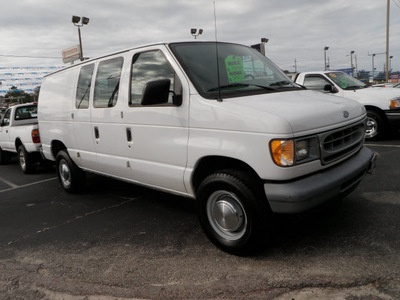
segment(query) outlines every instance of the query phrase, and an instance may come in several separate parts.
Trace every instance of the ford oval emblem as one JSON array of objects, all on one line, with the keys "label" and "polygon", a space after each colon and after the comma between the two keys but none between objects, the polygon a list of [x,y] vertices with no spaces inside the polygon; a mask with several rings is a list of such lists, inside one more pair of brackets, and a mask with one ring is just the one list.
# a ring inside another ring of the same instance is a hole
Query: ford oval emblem
[{"label": "ford oval emblem", "polygon": [[343,111],[343,116],[344,118],[348,118],[349,116],[349,112],[347,111]]}]

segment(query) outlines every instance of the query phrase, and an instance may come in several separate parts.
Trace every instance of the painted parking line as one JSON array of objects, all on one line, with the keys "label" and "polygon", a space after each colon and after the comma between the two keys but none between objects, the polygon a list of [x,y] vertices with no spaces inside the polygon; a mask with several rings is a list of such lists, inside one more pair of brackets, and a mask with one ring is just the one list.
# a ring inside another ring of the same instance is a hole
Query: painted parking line
[{"label": "painted parking line", "polygon": [[22,188],[34,185],[43,183],[57,179],[57,177],[53,177],[48,179],[35,182],[26,184],[24,185],[16,185],[2,178],[0,178],[0,181],[11,187],[6,189],[0,190],[0,193],[8,191]]},{"label": "painted parking line", "polygon": [[388,145],[382,144],[384,145],[378,144],[364,144],[365,146],[370,147],[383,147],[396,148],[400,148],[400,145]]}]

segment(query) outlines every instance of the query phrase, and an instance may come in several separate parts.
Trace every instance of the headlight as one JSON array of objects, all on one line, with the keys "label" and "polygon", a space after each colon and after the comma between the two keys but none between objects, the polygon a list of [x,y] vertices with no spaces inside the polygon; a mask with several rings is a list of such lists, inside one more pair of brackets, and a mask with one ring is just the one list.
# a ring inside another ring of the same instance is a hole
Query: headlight
[{"label": "headlight", "polygon": [[389,101],[389,105],[390,109],[400,109],[400,98],[396,98],[394,99],[393,99]]},{"label": "headlight", "polygon": [[295,140],[273,140],[270,144],[270,149],[274,162],[279,166],[285,167],[292,166],[304,162],[316,159],[319,157],[318,143],[316,137],[312,138]]}]

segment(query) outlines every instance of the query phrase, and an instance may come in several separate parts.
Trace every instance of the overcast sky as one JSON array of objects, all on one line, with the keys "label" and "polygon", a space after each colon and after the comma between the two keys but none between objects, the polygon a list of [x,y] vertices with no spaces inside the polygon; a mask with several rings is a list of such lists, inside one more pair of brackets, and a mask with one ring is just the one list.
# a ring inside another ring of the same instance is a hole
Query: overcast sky
[{"label": "overcast sky", "polygon": [[[84,57],[94,57],[137,46],[158,42],[194,40],[190,33],[190,28],[201,28],[205,30],[199,41],[215,40],[213,0],[46,0],[0,0],[0,67],[21,66],[62,66],[61,51],[78,43],[77,29],[71,22],[72,15],[90,17],[90,23],[82,28]],[[218,40],[241,43],[248,45],[258,43],[261,37],[267,37],[269,41],[266,46],[266,55],[283,69],[294,71],[294,62],[296,58],[298,71],[321,70],[324,66],[324,47],[329,46],[328,55],[331,69],[350,68],[350,51],[354,50],[357,57],[358,69],[372,70],[372,59],[368,54],[386,52],[386,0],[216,0]],[[390,0],[390,52],[393,70],[400,70],[400,0]],[[385,54],[375,56],[375,66],[379,72],[384,70]]]}]

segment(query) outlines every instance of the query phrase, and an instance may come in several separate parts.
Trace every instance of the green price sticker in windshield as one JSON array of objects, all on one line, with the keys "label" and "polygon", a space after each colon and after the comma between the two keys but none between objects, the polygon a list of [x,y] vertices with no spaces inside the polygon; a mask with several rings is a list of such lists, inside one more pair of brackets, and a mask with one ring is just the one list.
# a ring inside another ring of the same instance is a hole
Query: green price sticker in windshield
[{"label": "green price sticker in windshield", "polygon": [[345,89],[345,87],[346,89],[348,85],[347,78],[346,79],[343,75],[340,79],[340,84],[341,88]]},{"label": "green price sticker in windshield", "polygon": [[244,74],[243,61],[242,57],[233,55],[229,55],[225,60],[225,64],[228,76],[229,83],[235,83],[242,82],[244,79]]}]

